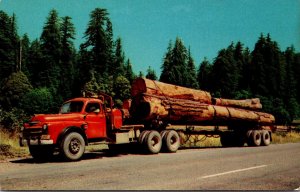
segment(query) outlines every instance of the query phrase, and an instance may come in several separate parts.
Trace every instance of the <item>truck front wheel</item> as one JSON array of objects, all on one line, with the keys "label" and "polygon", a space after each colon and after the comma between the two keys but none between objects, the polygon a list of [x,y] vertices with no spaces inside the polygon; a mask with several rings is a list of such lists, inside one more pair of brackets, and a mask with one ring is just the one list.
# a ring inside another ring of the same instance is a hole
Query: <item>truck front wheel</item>
[{"label": "truck front wheel", "polygon": [[75,132],[72,132],[67,135],[66,135],[61,144],[61,152],[64,157],[68,160],[75,161],[80,159],[83,154],[85,150],[85,142],[83,138],[80,134]]}]

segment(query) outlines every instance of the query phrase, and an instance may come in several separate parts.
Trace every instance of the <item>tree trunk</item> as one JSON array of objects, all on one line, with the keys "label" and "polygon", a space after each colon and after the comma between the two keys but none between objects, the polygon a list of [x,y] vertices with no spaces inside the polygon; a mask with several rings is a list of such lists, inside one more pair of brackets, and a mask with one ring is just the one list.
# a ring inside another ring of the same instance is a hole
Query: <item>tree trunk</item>
[{"label": "tree trunk", "polygon": [[241,100],[236,100],[226,99],[218,98],[214,98],[212,99],[212,103],[213,105],[224,106],[233,107],[249,109],[262,109],[262,104],[261,106],[260,99],[258,98],[249,99]]},{"label": "tree trunk", "polygon": [[134,118],[142,120],[151,120],[158,119],[163,120],[170,123],[183,124],[197,124],[205,122],[211,122],[215,121],[232,122],[240,121],[253,122],[262,124],[269,124],[274,123],[275,119],[273,115],[265,113],[229,107],[212,105],[184,99],[176,99],[168,97],[145,94],[142,94],[139,99],[134,102],[131,113]]},{"label": "tree trunk", "polygon": [[174,85],[160,82],[143,78],[138,78],[132,83],[131,94],[134,97],[144,93],[154,95],[177,99],[182,99],[194,101],[197,101],[201,103],[205,103],[210,104],[212,99],[210,93],[205,91],[192,89],[184,87]]}]

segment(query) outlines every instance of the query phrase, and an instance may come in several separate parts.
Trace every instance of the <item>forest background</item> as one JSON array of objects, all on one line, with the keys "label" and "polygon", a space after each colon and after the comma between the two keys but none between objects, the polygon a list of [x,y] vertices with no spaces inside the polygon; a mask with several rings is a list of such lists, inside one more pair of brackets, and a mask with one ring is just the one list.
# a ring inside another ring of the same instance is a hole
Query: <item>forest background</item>
[{"label": "forest background", "polygon": [[70,16],[60,17],[58,12],[54,9],[50,11],[43,27],[40,37],[31,42],[27,34],[22,35],[18,34],[17,17],[0,10],[0,83],[1,87],[0,94],[0,120],[1,128],[16,132],[25,120],[29,119],[32,114],[43,113],[57,113],[62,102],[71,98],[81,96],[84,91],[96,92],[101,90],[113,96],[116,106],[120,106],[123,100],[130,98],[130,90],[131,84],[136,77],[144,77],[168,83],[209,91],[215,97],[239,99],[252,98],[256,97],[260,98],[263,105],[263,111],[268,112],[274,115],[278,124],[288,124],[294,119],[299,118],[300,114],[300,53],[296,52],[293,46],[288,47],[284,50],[280,50],[278,43],[272,39],[270,34],[257,34],[259,37],[252,51],[241,42],[234,42],[219,51],[213,61],[209,62],[206,57],[197,67],[191,54],[191,47],[186,47],[180,37],[176,37],[166,45],[166,51],[162,60],[160,78],[150,65],[145,74],[141,71],[137,74],[133,73],[131,59],[127,58],[122,46],[122,38],[114,38],[113,25],[110,19],[108,10],[101,8],[96,8],[90,14],[90,18],[84,34],[84,41],[77,50],[74,45],[75,34],[76,30]]}]

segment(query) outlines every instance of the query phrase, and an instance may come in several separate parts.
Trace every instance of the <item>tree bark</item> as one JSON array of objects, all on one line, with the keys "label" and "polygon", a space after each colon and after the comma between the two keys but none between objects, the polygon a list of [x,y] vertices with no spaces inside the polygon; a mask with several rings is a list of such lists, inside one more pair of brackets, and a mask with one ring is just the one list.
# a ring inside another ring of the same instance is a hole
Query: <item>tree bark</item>
[{"label": "tree bark", "polygon": [[205,103],[210,104],[212,99],[210,93],[205,91],[192,89],[184,87],[174,85],[160,82],[143,78],[138,78],[132,83],[131,94],[134,97],[144,93],[154,95],[177,99],[184,99],[186,100],[197,101],[201,103]]},{"label": "tree bark", "polygon": [[133,105],[131,113],[133,116],[135,118],[143,120],[151,120],[158,119],[163,120],[170,123],[183,124],[191,123],[194,124],[200,124],[204,122],[222,121],[225,122],[232,121],[230,122],[241,121],[259,123],[263,125],[264,123],[266,125],[274,123],[275,119],[273,115],[265,113],[230,107],[212,105],[184,99],[176,99],[168,97],[155,95],[143,94],[137,102],[133,103]]},{"label": "tree bark", "polygon": [[212,104],[214,105],[223,106],[234,107],[248,109],[262,109],[262,104],[260,103],[260,99],[258,98],[249,99],[241,100],[221,99],[223,98],[213,98],[212,100]]}]

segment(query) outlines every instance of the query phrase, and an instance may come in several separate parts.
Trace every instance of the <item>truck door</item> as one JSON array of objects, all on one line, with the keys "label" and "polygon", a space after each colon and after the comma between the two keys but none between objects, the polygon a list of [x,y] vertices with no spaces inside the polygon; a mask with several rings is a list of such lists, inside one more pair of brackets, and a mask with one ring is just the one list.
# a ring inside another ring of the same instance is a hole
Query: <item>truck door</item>
[{"label": "truck door", "polygon": [[94,138],[102,138],[106,137],[106,118],[100,103],[96,102],[90,102],[86,105],[85,112],[87,113],[85,121],[88,124],[87,135],[89,139]]}]

